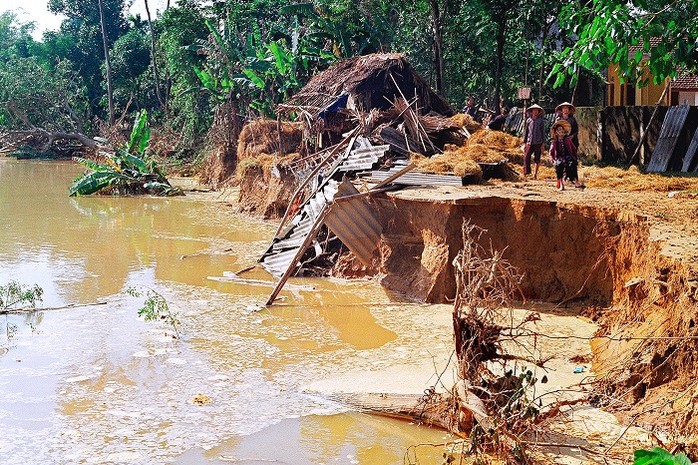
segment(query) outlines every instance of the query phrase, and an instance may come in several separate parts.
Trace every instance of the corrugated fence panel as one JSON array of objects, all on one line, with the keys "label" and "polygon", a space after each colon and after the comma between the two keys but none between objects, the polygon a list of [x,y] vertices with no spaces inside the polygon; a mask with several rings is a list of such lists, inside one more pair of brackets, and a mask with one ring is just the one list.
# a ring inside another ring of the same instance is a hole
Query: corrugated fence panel
[{"label": "corrugated fence panel", "polygon": [[698,171],[698,163],[694,163],[694,158],[698,150],[698,129],[696,129],[686,154],[684,158],[682,169],[683,172]]},{"label": "corrugated fence panel", "polygon": [[656,145],[647,168],[647,172],[666,172],[672,164],[675,149],[677,142],[685,123],[690,107],[687,105],[673,106],[668,110]]},{"label": "corrugated fence panel", "polygon": [[[450,175],[423,174],[417,173],[406,173],[393,181],[394,184],[421,186],[463,186],[463,180],[460,176]],[[370,178],[374,181],[383,181],[393,174],[399,171],[402,167],[395,167],[387,171],[372,171]]]}]

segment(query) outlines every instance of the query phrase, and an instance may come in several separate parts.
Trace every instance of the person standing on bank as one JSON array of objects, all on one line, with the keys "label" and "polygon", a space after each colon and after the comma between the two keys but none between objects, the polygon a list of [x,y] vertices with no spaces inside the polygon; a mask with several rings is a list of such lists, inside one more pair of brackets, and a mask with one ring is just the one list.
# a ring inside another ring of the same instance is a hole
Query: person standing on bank
[{"label": "person standing on bank", "polygon": [[556,120],[561,120],[565,121],[570,124],[571,128],[569,135],[571,137],[572,141],[577,149],[579,148],[578,131],[578,124],[574,116],[573,116],[576,111],[576,109],[574,105],[568,102],[563,102],[556,107]]},{"label": "person standing on bank", "polygon": [[535,169],[533,173],[533,179],[537,179],[537,175],[542,151],[545,150],[544,144],[545,140],[545,122],[543,118],[544,109],[537,104],[533,104],[528,109],[530,112],[530,116],[526,121],[524,129],[524,161],[523,172],[524,176],[531,174],[531,157],[535,164]]},{"label": "person standing on bank", "polygon": [[564,190],[564,179],[566,178],[572,182],[576,188],[585,188],[579,183],[578,176],[578,160],[577,149],[570,136],[571,127],[570,123],[564,120],[557,120],[551,128],[551,137],[550,154],[555,167],[557,182],[557,189],[561,191]]}]

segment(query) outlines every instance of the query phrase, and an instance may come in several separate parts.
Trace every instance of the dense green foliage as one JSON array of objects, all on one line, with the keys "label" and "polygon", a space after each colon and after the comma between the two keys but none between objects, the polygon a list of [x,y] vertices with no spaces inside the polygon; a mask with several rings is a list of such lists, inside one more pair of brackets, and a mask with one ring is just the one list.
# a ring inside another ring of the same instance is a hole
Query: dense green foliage
[{"label": "dense green foliage", "polygon": [[[405,53],[418,71],[458,109],[470,94],[496,108],[500,99],[507,105],[520,104],[516,97],[518,87],[531,87],[533,100],[547,105],[576,97],[575,104],[594,104],[602,102],[602,92],[575,92],[579,81],[584,89],[603,89],[601,74],[612,63],[617,63],[628,80],[637,80],[641,63],[646,64],[657,82],[681,69],[695,69],[698,58],[697,0],[676,3],[663,0],[636,0],[622,4],[608,0],[550,2],[513,0],[305,0],[181,0],[153,18],[154,58],[151,48],[151,30],[141,17],[127,17],[128,0],[104,0],[105,29],[112,71],[115,113],[129,121],[141,110],[148,109],[155,127],[174,136],[166,151],[174,155],[192,154],[203,147],[218,107],[231,102],[240,119],[262,115],[274,117],[276,105],[300,89],[311,76],[341,58],[379,51]],[[20,23],[12,13],[0,14],[0,129],[38,127],[97,135],[107,117],[105,61],[97,2],[90,0],[49,0],[50,11],[66,16],[59,30],[46,32],[39,42],[32,38],[33,25]],[[630,53],[632,46],[641,46],[641,51]]]},{"label": "dense green foliage", "polygon": [[563,52],[561,61],[552,69],[559,85],[570,75],[573,80],[580,69],[602,72],[610,63],[618,64],[623,80],[646,85],[651,78],[642,74],[643,69],[648,69],[655,83],[661,83],[666,77],[674,77],[679,70],[692,71],[698,70],[698,0],[689,0],[682,2],[670,2],[663,0],[634,0],[624,3],[607,0],[594,0],[583,4],[574,3],[566,6],[561,15],[561,22],[569,31],[577,36],[578,40]]}]

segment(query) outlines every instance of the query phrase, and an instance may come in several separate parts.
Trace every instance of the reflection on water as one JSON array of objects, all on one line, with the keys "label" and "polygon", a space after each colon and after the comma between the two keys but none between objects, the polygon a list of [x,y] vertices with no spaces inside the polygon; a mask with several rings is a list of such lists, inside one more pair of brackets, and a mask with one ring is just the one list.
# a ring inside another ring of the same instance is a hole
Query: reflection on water
[{"label": "reflection on water", "polygon": [[[0,159],[0,284],[13,279],[25,284],[37,284],[45,290],[43,305],[53,307],[76,303],[84,306],[23,315],[3,315],[0,324],[17,329],[3,340],[9,350],[0,359],[0,455],[3,464],[96,463],[178,464],[211,463],[249,457],[295,464],[334,463],[401,464],[406,448],[415,443],[443,441],[443,433],[391,420],[344,413],[343,407],[304,392],[305,387],[346,374],[339,389],[365,386],[368,380],[351,374],[357,372],[391,372],[394,367],[414,363],[441,363],[436,354],[449,353],[448,317],[438,324],[429,308],[392,302],[374,282],[352,283],[318,279],[293,279],[297,290],[282,292],[282,304],[259,312],[272,287],[243,285],[210,279],[255,263],[276,226],[236,214],[231,206],[192,198],[67,198],[67,187],[82,168],[72,163],[24,162]],[[143,302],[124,293],[131,286],[151,288],[162,294],[183,323],[183,339],[173,340],[161,324],[143,322],[136,314]],[[273,281],[264,271],[254,270],[245,278]],[[202,407],[191,401],[200,393],[212,400]],[[403,388],[410,380],[397,380]],[[90,305],[103,300],[107,305]]]}]

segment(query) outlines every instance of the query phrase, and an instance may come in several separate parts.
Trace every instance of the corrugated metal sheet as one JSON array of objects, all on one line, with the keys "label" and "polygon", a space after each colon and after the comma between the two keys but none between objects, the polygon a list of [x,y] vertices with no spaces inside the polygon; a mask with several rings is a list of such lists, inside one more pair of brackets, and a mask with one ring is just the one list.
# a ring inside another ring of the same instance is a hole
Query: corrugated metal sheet
[{"label": "corrugated metal sheet", "polygon": [[686,154],[685,153],[682,169],[683,172],[698,171],[698,163],[694,163],[694,158],[698,150],[698,129],[696,129]]},{"label": "corrugated metal sheet", "polygon": [[294,258],[328,203],[332,201],[338,190],[338,182],[328,179],[322,189],[318,190],[306,203],[303,207],[289,223],[290,227],[283,232],[280,238],[275,240],[260,260],[263,267],[274,276],[282,276],[292,264]]},{"label": "corrugated metal sheet", "polygon": [[342,201],[342,197],[357,195],[359,191],[348,181],[346,180],[340,184],[338,193],[328,215],[325,219],[325,223],[329,228],[359,259],[363,264],[370,265],[373,253],[378,246],[382,231],[382,226],[375,217],[364,197],[353,197]]},{"label": "corrugated metal sheet", "polygon": [[390,146],[388,145],[373,146],[367,138],[361,136],[356,138],[354,146],[349,155],[339,166],[339,171],[357,171],[370,169],[383,157]]},{"label": "corrugated metal sheet", "polygon": [[[453,175],[442,175],[415,173],[411,172],[403,175],[393,181],[394,184],[418,186],[463,186],[463,180],[461,177]],[[383,181],[404,167],[394,167],[387,171],[372,171],[370,179],[375,182]]]},{"label": "corrugated metal sheet", "polygon": [[647,167],[647,172],[665,172],[673,165],[674,153],[679,136],[683,129],[690,107],[686,104],[669,108],[664,120],[656,146],[649,163]]},{"label": "corrugated metal sheet", "polygon": [[[331,165],[314,182],[317,186],[314,194],[309,198],[272,243],[260,260],[264,268],[275,276],[281,276],[292,266],[297,265],[292,261],[318,222],[319,217],[324,214],[326,209],[332,202],[336,195],[351,195],[359,192],[347,181],[341,184],[331,178],[339,171],[356,171],[369,169],[382,158],[389,147],[388,145],[373,147],[369,140],[363,137],[357,137],[351,150],[338,155]],[[380,237],[381,227],[362,198],[344,202],[348,204],[338,207],[331,220],[340,233],[334,232],[362,261],[366,259],[370,261],[370,256],[377,245]],[[341,187],[343,193],[338,192]]]}]

